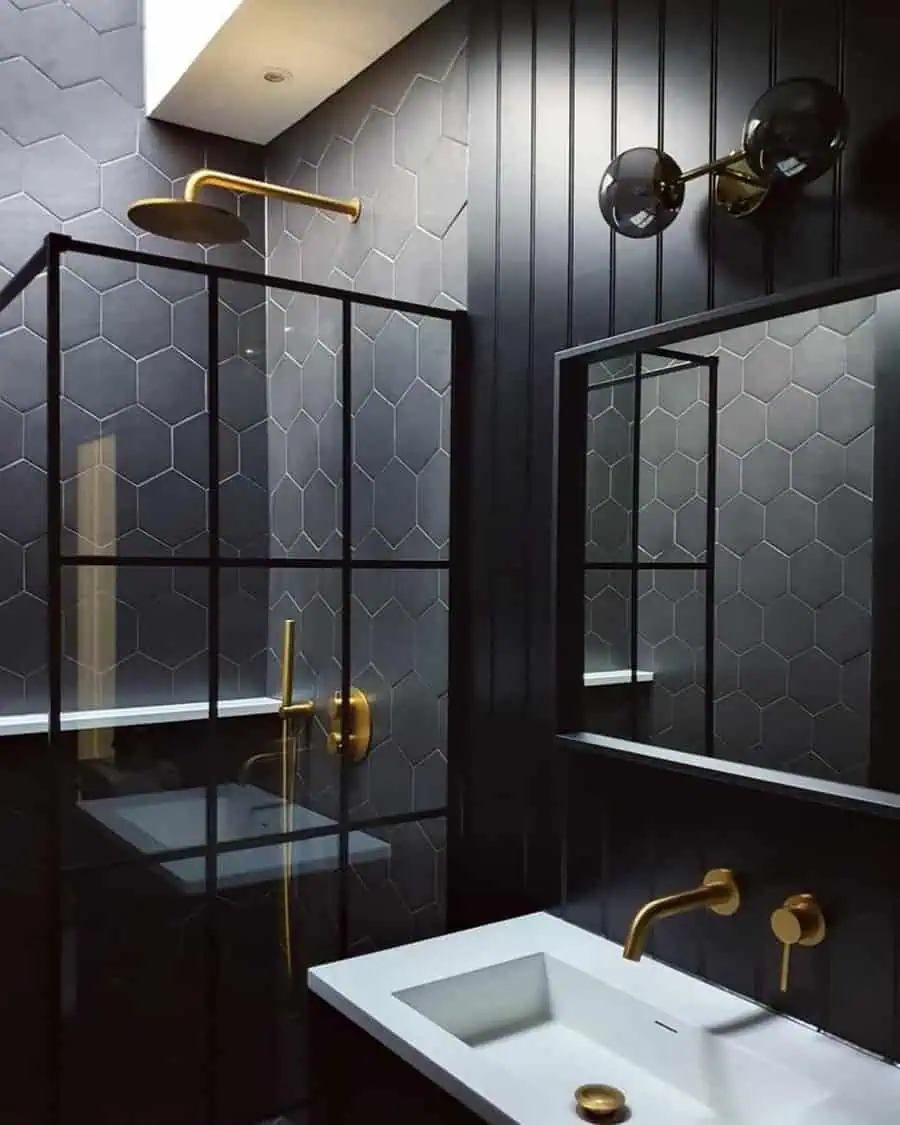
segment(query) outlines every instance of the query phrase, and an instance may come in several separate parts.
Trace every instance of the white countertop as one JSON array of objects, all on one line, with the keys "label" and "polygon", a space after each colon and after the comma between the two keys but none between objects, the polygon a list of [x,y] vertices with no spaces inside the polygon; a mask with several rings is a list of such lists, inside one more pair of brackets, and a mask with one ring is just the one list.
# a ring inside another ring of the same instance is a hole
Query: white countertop
[{"label": "white countertop", "polygon": [[[686,1122],[737,1125],[765,1119],[765,1125],[896,1125],[900,1094],[900,1069],[850,1047],[807,1026],[773,1014],[751,1002],[645,957],[638,965],[623,960],[620,946],[542,912],[312,969],[307,978],[312,991],[491,1125],[570,1125],[577,1120],[570,1092],[550,1096],[530,1068],[507,1068],[437,1024],[396,995],[409,989],[536,955],[545,955],[601,982],[608,1003],[588,1008],[588,1018],[604,1021],[615,1047],[605,1055],[627,1068],[626,1052],[640,1040],[640,1048],[659,1070],[685,1059],[696,1072],[691,1081],[702,1086],[707,1105],[689,1098],[687,1111],[676,1096],[670,1112],[633,1111],[633,1125],[682,1125]],[[582,1082],[616,1082],[607,1073],[583,1074]],[[801,1090],[791,1108],[785,1109],[781,1093]],[[615,1024],[616,1011],[633,1013],[633,1020]],[[547,1060],[539,1060],[533,1070],[547,1072]],[[615,1043],[631,1038],[631,1046],[617,1050]],[[763,1075],[773,1075],[773,1082],[756,1080]],[[654,1072],[644,1070],[652,1087]],[[747,1104],[756,1103],[749,1118]]]},{"label": "white countertop", "polygon": [[[187,703],[62,712],[61,723],[63,730],[83,730],[201,720],[210,717],[208,700]],[[277,713],[280,705],[278,698],[254,697],[245,699],[219,700],[216,716],[225,718]],[[46,713],[25,714],[0,716],[0,736],[47,733],[50,719]]]}]

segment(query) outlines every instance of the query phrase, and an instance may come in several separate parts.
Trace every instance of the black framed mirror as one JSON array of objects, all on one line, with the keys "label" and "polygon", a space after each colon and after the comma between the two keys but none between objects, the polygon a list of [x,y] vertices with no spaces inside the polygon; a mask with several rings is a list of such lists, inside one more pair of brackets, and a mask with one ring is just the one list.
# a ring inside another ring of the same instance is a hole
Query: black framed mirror
[{"label": "black framed mirror", "polygon": [[900,792],[900,768],[891,742],[890,705],[900,671],[892,640],[900,613],[891,573],[898,545],[891,505],[900,476],[900,371],[900,274],[879,274],[720,310],[565,352],[557,356],[557,440],[558,731],[580,730],[842,786],[862,786]]}]

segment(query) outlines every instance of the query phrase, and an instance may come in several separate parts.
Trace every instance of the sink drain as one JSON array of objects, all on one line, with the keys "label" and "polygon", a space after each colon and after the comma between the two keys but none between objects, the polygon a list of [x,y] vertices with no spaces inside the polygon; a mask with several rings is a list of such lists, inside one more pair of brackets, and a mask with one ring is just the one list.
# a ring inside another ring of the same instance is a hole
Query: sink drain
[{"label": "sink drain", "polygon": [[580,1115],[588,1120],[608,1123],[619,1122],[625,1119],[626,1100],[623,1091],[611,1086],[600,1084],[581,1085],[575,1092],[575,1102]]}]

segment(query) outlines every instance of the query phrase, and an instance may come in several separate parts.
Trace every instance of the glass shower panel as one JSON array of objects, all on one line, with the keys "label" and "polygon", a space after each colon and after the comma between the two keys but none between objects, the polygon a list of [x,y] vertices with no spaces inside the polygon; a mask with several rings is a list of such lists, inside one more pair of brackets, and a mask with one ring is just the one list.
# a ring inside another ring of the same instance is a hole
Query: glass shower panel
[{"label": "glass shower panel", "polygon": [[[638,524],[639,558],[641,562],[692,562],[705,560],[707,529],[707,453],[709,418],[707,406],[709,374],[707,367],[697,367],[643,379],[641,387],[641,418],[640,439],[641,479]],[[642,355],[642,371],[662,371],[678,362],[648,355]]]},{"label": "glass shower panel", "polygon": [[353,686],[367,697],[371,711],[372,744],[369,755],[361,762],[350,766],[347,778],[349,811],[354,820],[430,810],[446,805],[449,602],[446,574],[436,570],[354,571],[351,621]]},{"label": "glass shower panel", "polygon": [[306,976],[308,968],[340,958],[338,836],[331,836],[221,854],[218,861],[218,937],[220,956],[216,999],[217,1037],[217,1119],[220,1125],[242,1125],[269,1119],[277,1108],[286,1113],[308,1096],[308,1026]]},{"label": "glass shower panel", "polygon": [[593,365],[589,372],[586,472],[585,551],[586,561],[601,563],[627,563],[631,556],[631,515],[633,508],[633,434],[635,392],[633,380],[628,380],[634,370],[633,356],[623,360]]},{"label": "glass shower panel", "polygon": [[[639,738],[651,744],[691,752],[706,753],[705,705],[708,688],[706,650],[707,627],[706,574],[702,571],[657,570],[641,572],[638,577],[637,627],[638,633],[638,668],[653,674],[653,680],[641,694],[645,704],[641,709]],[[783,684],[779,687],[779,670],[767,664],[764,653],[761,661],[748,660],[747,672],[758,688],[772,693],[773,700],[784,690]],[[753,629],[752,620],[746,626]]]},{"label": "glass shower panel", "polygon": [[204,568],[128,566],[69,566],[62,571],[62,732],[57,761],[64,829],[63,858],[65,866],[140,861],[148,854],[205,846],[208,745],[208,574]]},{"label": "glass shower panel", "polygon": [[130,1121],[140,1125],[192,1125],[203,1120],[208,1051],[207,1030],[208,963],[204,910],[197,896],[173,878],[163,863],[69,874],[62,882],[61,1114],[60,1125]]},{"label": "glass shower panel", "polygon": [[[0,324],[6,315],[8,330],[0,330],[0,717],[45,711],[46,707],[48,649],[46,594],[47,567],[46,402],[46,347],[31,316],[32,328],[19,320],[25,297],[19,296],[16,316],[14,304],[0,314]],[[46,290],[41,276],[24,293],[38,286]]]},{"label": "glass shower panel", "polygon": [[584,628],[585,644],[584,671],[586,675],[628,670],[630,666],[631,575],[627,572],[616,570],[589,570],[585,572],[584,607]]},{"label": "glass shower panel", "polygon": [[[328,736],[333,727],[333,699],[341,684],[341,580],[337,570],[222,567],[219,609],[221,696],[216,736],[216,769],[219,838],[222,842],[323,829],[336,831],[340,805],[340,761]],[[286,623],[290,623],[293,654],[291,685],[292,704],[299,709],[286,722],[277,711],[283,696],[282,664],[286,648]]]},{"label": "glass shower panel", "polygon": [[352,354],[353,459],[352,530],[354,558],[368,560],[419,561],[447,558],[449,548],[449,509],[451,332],[449,322],[427,317],[411,317],[399,312],[358,306],[353,309]]},{"label": "glass shower panel", "polygon": [[[342,301],[270,289],[273,299],[269,308],[266,357],[268,417],[266,446],[270,544],[266,552],[274,558],[308,558],[339,559],[341,552],[341,491],[343,471],[343,426],[341,400],[342,360]],[[245,467],[244,446],[248,435],[241,434],[241,472]],[[227,493],[223,487],[223,506]]]},{"label": "glass shower panel", "polygon": [[446,820],[442,816],[389,826],[382,826],[367,830],[367,834],[381,842],[385,854],[352,855],[347,878],[349,925],[349,953],[358,955],[434,936],[446,930]]},{"label": "glass shower panel", "polygon": [[[142,267],[135,278],[134,267],[72,253],[72,272],[64,271],[61,297],[62,375],[61,429],[63,550],[68,553],[107,555],[158,556],[205,551],[207,523],[205,485],[207,457],[206,366],[208,304],[204,278],[157,267]],[[85,273],[104,286],[99,293],[80,277]],[[35,430],[33,440],[44,456],[44,436]]]},{"label": "glass shower panel", "polygon": [[295,798],[297,804],[317,816],[336,820],[340,813],[341,764],[333,742],[328,738],[334,726],[335,695],[340,691],[342,670],[342,636],[341,575],[339,570],[281,569],[276,567],[271,572],[269,627],[269,695],[281,699],[282,665],[285,620],[294,620],[293,701],[314,703],[312,716],[299,715],[292,724],[297,746],[297,760]]}]

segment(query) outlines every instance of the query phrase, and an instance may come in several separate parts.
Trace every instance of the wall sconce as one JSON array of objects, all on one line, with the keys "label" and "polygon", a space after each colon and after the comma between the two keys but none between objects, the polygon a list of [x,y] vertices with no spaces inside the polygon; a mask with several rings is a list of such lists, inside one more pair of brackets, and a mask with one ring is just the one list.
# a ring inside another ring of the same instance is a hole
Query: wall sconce
[{"label": "wall sconce", "polygon": [[741,150],[684,173],[673,158],[658,148],[640,147],[621,152],[606,168],[599,189],[599,206],[605,220],[616,233],[640,240],[658,235],[676,219],[683,205],[686,183],[708,173],[715,176],[714,202],[735,218],[752,214],[763,202],[776,181],[804,183],[817,179],[836,163],[847,142],[848,115],[844,100],[834,87],[817,79],[795,78],[776,83],[755,102],[744,124]]}]

